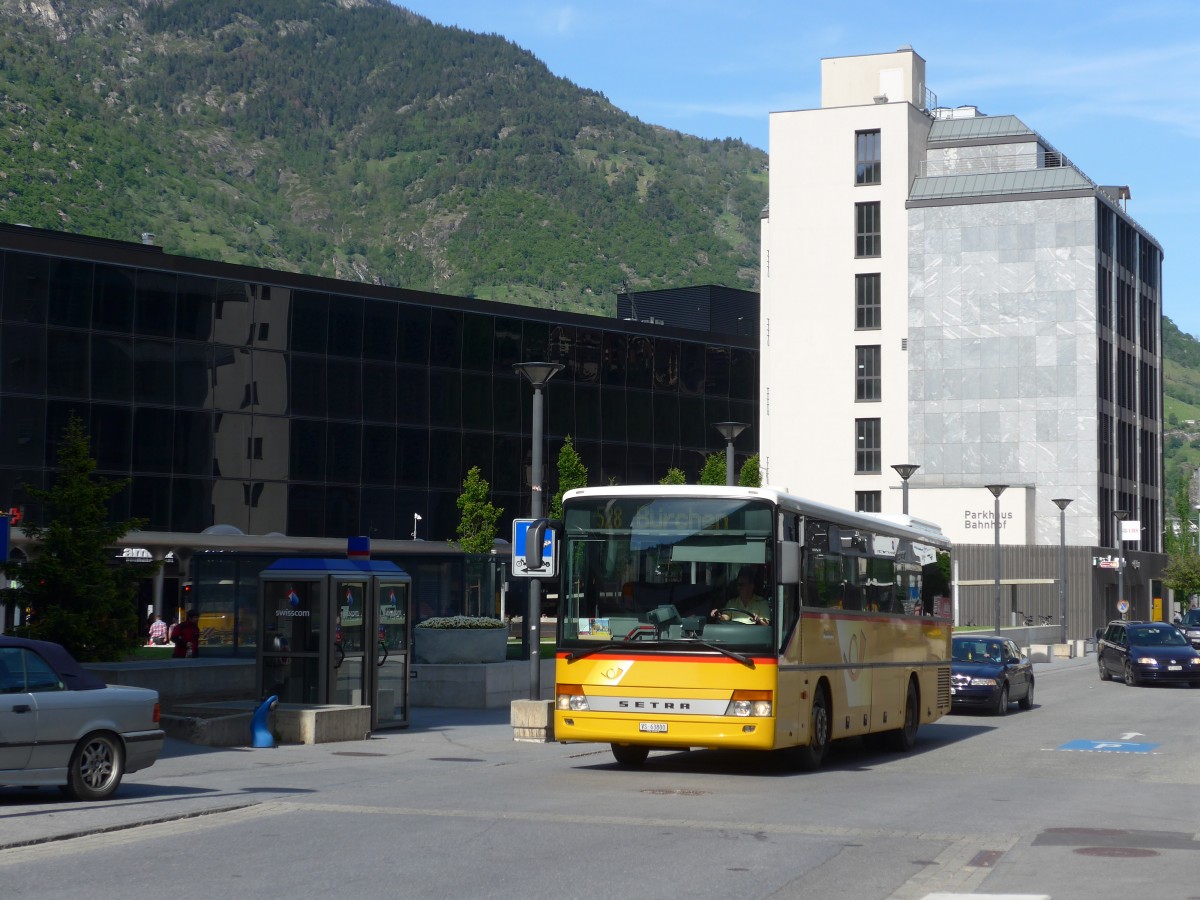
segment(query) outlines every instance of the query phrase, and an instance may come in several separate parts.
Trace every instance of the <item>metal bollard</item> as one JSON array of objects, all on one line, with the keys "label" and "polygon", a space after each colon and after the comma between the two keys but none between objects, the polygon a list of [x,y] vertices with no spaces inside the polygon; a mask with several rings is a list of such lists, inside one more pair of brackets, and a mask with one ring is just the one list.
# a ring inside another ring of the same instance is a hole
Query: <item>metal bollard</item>
[{"label": "metal bollard", "polygon": [[268,719],[269,713],[278,705],[278,698],[275,694],[268,698],[257,708],[252,717],[252,748],[273,748],[277,746],[269,726]]}]

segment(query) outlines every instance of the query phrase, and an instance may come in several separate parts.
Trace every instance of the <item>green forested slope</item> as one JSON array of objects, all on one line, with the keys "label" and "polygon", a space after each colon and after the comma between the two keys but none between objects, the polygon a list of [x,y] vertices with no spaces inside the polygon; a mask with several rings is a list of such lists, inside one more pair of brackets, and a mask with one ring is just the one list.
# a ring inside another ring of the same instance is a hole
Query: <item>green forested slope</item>
[{"label": "green forested slope", "polygon": [[0,220],[130,240],[150,230],[170,252],[478,297],[611,312],[614,293],[626,280],[632,288],[704,283],[757,288],[758,215],[766,200],[766,154],[739,141],[706,141],[642,123],[612,106],[603,96],[554,76],[535,57],[502,38],[438,26],[381,0],[0,0]]}]

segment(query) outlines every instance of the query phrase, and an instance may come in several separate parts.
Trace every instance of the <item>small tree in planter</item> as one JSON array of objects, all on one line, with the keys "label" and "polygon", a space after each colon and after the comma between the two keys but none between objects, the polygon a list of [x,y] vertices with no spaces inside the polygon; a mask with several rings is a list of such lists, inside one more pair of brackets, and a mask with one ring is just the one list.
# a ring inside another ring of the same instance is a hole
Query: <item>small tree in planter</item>
[{"label": "small tree in planter", "polygon": [[557,458],[558,482],[559,488],[550,501],[548,517],[552,519],[562,519],[562,508],[563,495],[569,490],[588,486],[588,469],[574,447],[571,435],[566,435]]},{"label": "small tree in planter", "polygon": [[699,478],[699,485],[716,486],[724,486],[726,482],[726,460],[725,451],[722,450],[711,454],[707,457]]},{"label": "small tree in planter", "polygon": [[457,505],[462,515],[457,531],[460,545],[466,553],[490,553],[493,549],[497,531],[496,524],[501,511],[490,502],[490,484],[482,476],[479,466],[473,466],[468,472],[463,484],[463,491],[457,499]]}]

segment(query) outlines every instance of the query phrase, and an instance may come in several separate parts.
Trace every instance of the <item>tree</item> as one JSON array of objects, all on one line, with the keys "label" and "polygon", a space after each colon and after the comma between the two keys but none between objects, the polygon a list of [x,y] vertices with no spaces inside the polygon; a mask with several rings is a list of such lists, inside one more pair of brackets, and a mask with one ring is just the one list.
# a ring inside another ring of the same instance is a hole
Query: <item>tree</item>
[{"label": "tree", "polygon": [[707,457],[699,479],[699,484],[721,486],[726,484],[726,463],[725,450],[711,454]]},{"label": "tree", "polygon": [[671,467],[659,483],[665,485],[682,485],[686,484],[686,477],[683,471],[676,467]]},{"label": "tree", "polygon": [[479,554],[492,552],[497,534],[496,523],[502,511],[490,502],[490,485],[482,476],[478,466],[474,466],[468,472],[463,484],[463,490],[456,502],[462,514],[457,530],[460,545],[465,552]]},{"label": "tree", "polygon": [[557,458],[558,488],[550,503],[548,517],[554,519],[562,519],[562,497],[568,490],[588,486],[588,469],[575,449],[569,433],[565,438]]},{"label": "tree", "polygon": [[1193,554],[1197,552],[1196,542],[1191,533],[1190,479],[1185,468],[1183,476],[1177,484],[1173,499],[1174,523],[1169,516],[1164,538],[1164,549],[1170,556]]},{"label": "tree", "polygon": [[761,487],[762,483],[761,479],[760,458],[757,453],[749,457],[743,464],[739,472],[738,485],[746,487]]},{"label": "tree", "polygon": [[1200,555],[1193,553],[1186,553],[1178,555],[1171,555],[1163,575],[1163,584],[1174,592],[1178,598],[1186,598],[1191,595],[1200,593]]},{"label": "tree", "polygon": [[147,573],[147,567],[124,564],[115,559],[114,547],[125,534],[144,527],[144,519],[109,522],[109,501],[127,488],[129,481],[95,478],[96,461],[90,456],[90,440],[81,418],[72,414],[57,449],[58,470],[52,487],[47,490],[24,486],[31,499],[43,505],[45,525],[26,524],[21,531],[34,542],[28,560],[4,563],[3,572],[17,584],[8,591],[8,600],[28,609],[28,622],[17,631],[23,637],[60,643],[81,662],[123,661],[141,641],[140,619],[136,603],[136,582]]}]

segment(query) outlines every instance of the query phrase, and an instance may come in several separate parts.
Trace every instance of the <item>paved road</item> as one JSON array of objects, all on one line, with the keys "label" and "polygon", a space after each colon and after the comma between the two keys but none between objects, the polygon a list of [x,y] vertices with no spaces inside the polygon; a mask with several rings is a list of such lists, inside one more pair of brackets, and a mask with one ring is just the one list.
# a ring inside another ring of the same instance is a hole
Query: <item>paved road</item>
[{"label": "paved road", "polygon": [[412,728],[360,742],[263,750],[201,748],[169,741],[166,756],[150,770],[130,776],[114,800],[99,805],[68,802],[53,791],[0,790],[0,881],[4,898],[215,896],[308,897],[329,893],[376,897],[611,898],[922,898],[935,892],[1038,895],[1067,898],[1186,898],[1200,895],[1200,845],[1193,756],[1200,690],[1100,683],[1091,657],[1037,666],[1037,706],[1001,719],[978,715],[954,715],[921,730],[916,751],[904,756],[869,753],[856,741],[837,746],[824,770],[798,774],[776,757],[727,753],[653,754],[643,770],[618,770],[604,746],[515,744],[504,711],[415,710]]}]

